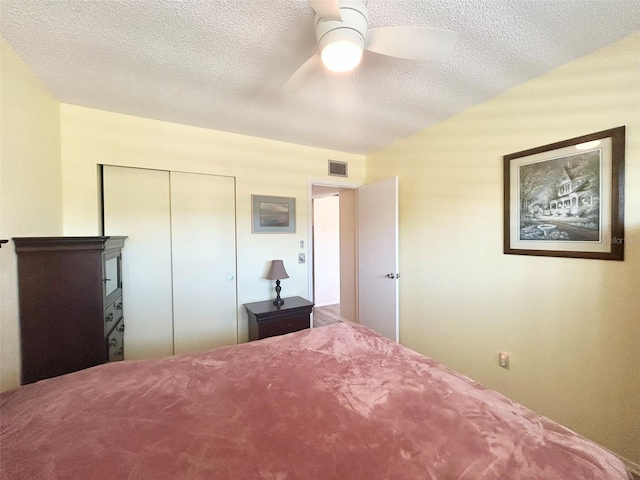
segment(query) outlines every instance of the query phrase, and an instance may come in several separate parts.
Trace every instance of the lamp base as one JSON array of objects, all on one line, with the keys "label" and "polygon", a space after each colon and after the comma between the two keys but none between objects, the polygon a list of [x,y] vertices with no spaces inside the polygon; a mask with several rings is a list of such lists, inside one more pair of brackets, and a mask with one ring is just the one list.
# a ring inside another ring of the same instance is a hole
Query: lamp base
[{"label": "lamp base", "polygon": [[284,304],[284,301],[280,296],[281,289],[280,284],[280,279],[276,280],[276,285],[275,289],[276,293],[276,299],[272,301],[274,305],[279,307],[280,306]]}]

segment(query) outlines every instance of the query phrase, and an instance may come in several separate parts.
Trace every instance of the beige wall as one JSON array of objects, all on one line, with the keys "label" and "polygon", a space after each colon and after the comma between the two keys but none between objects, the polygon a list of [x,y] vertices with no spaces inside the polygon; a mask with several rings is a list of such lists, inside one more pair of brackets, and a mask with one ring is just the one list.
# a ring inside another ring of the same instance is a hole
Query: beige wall
[{"label": "beige wall", "polygon": [[[297,254],[308,250],[299,248],[300,240],[308,240],[307,198],[309,178],[326,178],[328,158],[349,162],[350,181],[364,181],[364,156],[355,155],[187,126],[62,104],[61,111],[64,235],[94,235],[100,233],[99,196],[97,164],[105,164],[236,176],[237,212],[237,277],[239,309],[239,336],[241,341],[247,339],[247,319],[243,304],[268,298],[273,295],[273,282],[263,279],[270,261],[275,258],[283,259],[290,278],[282,282],[282,296],[308,296],[308,263],[298,265]],[[252,194],[296,197],[297,234],[251,234],[251,198]]]},{"label": "beige wall", "polygon": [[[0,238],[5,239],[20,236],[52,236],[62,234],[62,192],[61,185],[59,104],[5,41],[0,38]],[[0,392],[15,387],[20,383],[20,363],[17,276],[16,258],[12,241],[0,249]]]},{"label": "beige wall", "polygon": [[[367,180],[372,181],[393,175],[400,176],[401,341],[581,433],[631,460],[640,460],[640,32],[575,61],[367,157]],[[622,125],[627,126],[625,236],[625,262],[502,255],[503,155]],[[497,366],[497,352],[506,350],[511,356],[511,369],[507,371]]]}]

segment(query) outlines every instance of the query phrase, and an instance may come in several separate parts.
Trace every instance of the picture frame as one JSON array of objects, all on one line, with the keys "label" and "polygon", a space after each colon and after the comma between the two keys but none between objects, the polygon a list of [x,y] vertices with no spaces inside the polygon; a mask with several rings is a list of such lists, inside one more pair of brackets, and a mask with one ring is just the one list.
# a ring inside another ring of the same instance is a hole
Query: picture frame
[{"label": "picture frame", "polygon": [[252,195],[252,233],[296,233],[295,198],[274,196]]},{"label": "picture frame", "polygon": [[510,254],[624,261],[624,184],[625,126],[614,128],[503,156],[504,176],[504,254]]}]

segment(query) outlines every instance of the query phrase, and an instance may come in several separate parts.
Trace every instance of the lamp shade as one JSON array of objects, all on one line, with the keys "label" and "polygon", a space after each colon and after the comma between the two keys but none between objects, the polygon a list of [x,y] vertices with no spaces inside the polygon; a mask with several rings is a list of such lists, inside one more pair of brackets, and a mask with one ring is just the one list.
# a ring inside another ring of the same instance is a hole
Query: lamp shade
[{"label": "lamp shade", "polygon": [[284,267],[282,260],[273,260],[269,271],[266,278],[272,280],[276,280],[289,278],[289,277]]}]

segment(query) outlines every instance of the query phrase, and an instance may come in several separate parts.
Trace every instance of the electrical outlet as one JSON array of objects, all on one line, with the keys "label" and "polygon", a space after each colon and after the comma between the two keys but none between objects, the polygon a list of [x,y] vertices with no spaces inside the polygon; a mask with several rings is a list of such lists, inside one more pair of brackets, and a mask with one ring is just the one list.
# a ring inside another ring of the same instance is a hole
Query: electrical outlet
[{"label": "electrical outlet", "polygon": [[305,253],[299,253],[298,256],[298,263],[300,264],[304,264],[306,260],[305,259]]},{"label": "electrical outlet", "polygon": [[304,247],[304,240],[300,240],[300,248],[303,249]]},{"label": "electrical outlet", "polygon": [[506,369],[509,369],[509,356],[507,353],[501,352],[499,354],[499,366]]}]

